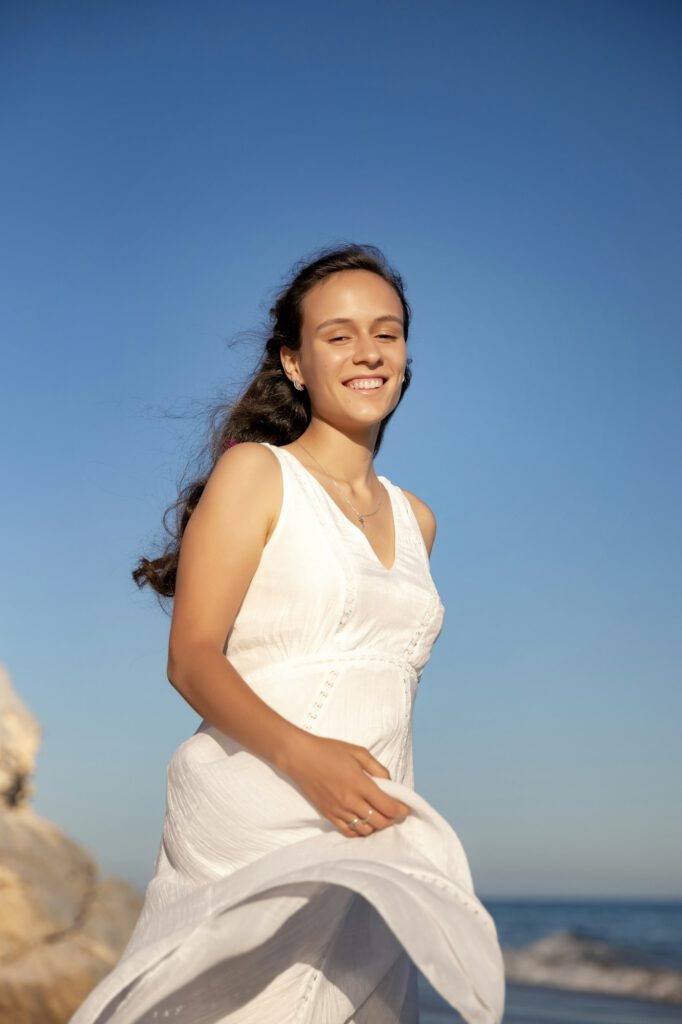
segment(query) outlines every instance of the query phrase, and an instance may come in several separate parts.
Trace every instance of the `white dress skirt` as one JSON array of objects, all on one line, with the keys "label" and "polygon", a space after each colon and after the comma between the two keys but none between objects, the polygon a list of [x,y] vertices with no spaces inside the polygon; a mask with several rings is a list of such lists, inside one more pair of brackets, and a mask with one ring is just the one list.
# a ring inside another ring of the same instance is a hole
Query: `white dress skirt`
[{"label": "white dress skirt", "polygon": [[72,1017],[70,1024],[150,1024],[168,1020],[183,1024],[412,1024],[419,1021],[416,967],[469,1024],[500,1024],[505,1000],[504,964],[494,920],[475,894],[467,856],[451,825],[413,787],[412,710],[420,678],[443,624],[445,610],[430,572],[428,554],[410,503],[399,487],[380,475],[390,497],[396,536],[395,563],[388,569],[380,562],[361,528],[349,520],[310,471],[289,451],[262,441],[276,455],[283,475],[283,499],[280,513],[227,640],[225,655],[255,692],[287,719],[312,733],[363,745],[390,771],[391,779],[372,778],[383,790],[412,808],[402,821],[358,839],[345,837],[311,804],[291,779],[204,720],[168,762],[165,817],[156,863],[133,934],[116,966],[98,983]]}]

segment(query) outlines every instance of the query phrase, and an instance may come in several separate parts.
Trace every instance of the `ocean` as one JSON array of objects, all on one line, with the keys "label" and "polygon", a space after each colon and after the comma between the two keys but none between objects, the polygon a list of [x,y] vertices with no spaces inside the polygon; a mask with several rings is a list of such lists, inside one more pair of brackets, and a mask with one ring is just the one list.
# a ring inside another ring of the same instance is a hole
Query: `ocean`
[{"label": "ocean", "polygon": [[[504,1024],[682,1024],[682,900],[632,901],[610,900],[556,900],[480,899],[494,917],[505,959],[507,990]],[[443,1024],[461,1019],[420,974],[419,981],[421,1024]]]}]

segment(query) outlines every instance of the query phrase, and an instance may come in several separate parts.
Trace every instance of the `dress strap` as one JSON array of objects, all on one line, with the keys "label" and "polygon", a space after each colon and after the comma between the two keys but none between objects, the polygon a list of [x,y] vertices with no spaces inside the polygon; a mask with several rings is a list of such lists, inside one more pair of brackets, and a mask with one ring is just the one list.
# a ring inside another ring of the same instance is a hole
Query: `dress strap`
[{"label": "dress strap", "polygon": [[401,487],[382,475],[380,479],[391,488],[396,500],[395,504],[398,508],[402,523],[404,535],[408,544],[417,555],[422,558],[428,569],[429,563],[429,556],[420,526],[410,502]]}]

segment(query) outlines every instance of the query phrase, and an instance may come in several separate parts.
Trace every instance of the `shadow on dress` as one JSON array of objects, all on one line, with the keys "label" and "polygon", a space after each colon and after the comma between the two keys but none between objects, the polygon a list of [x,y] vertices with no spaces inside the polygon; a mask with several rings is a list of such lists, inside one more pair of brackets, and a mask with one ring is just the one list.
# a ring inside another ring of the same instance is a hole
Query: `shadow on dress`
[{"label": "shadow on dress", "polygon": [[[181,944],[115,997],[98,1018],[98,1024],[114,1020],[132,1024],[159,1024],[168,1020],[181,1024],[261,1024],[265,1020],[277,1020],[279,1024],[305,1024],[320,1021],[339,1024],[414,1024],[418,1021],[417,972],[413,962],[373,905],[360,894],[340,885],[318,881],[287,883],[250,897],[199,926]],[[234,937],[242,926],[240,944],[243,950],[250,929],[254,930],[254,904],[262,904],[257,926],[266,930],[274,912],[281,922],[282,908],[288,899],[297,907],[266,940],[225,959],[220,946],[234,947]]]}]

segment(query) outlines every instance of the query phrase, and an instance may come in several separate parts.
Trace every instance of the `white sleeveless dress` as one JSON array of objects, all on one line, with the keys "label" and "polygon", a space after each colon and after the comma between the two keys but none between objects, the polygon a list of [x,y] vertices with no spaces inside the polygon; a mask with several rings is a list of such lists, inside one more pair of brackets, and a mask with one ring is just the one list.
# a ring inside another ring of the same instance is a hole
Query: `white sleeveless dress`
[{"label": "white sleeveless dress", "polygon": [[263,441],[278,458],[284,480],[281,512],[229,635],[224,653],[255,692],[287,719],[316,734],[363,745],[390,770],[391,780],[373,777],[377,785],[412,808],[404,820],[364,837],[347,838],[319,813],[289,778],[205,721],[179,746],[168,763],[165,818],[158,856],[134,932],[114,969],[93,989],[69,1024],[147,1024],[170,1020],[184,1024],[412,1024],[419,1021],[415,963],[434,987],[471,1024],[500,1024],[505,998],[504,963],[493,918],[476,896],[465,851],[452,827],[413,789],[412,709],[421,674],[443,625],[444,608],[430,573],[428,554],[410,503],[399,487],[380,475],[390,497],[396,534],[396,557],[390,569],[382,565],[364,533],[345,516],[316,478],[292,453]]}]

